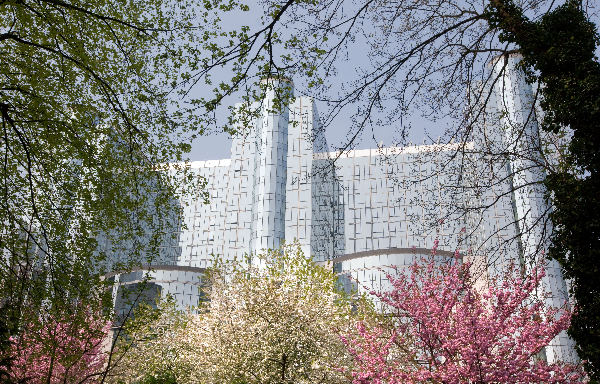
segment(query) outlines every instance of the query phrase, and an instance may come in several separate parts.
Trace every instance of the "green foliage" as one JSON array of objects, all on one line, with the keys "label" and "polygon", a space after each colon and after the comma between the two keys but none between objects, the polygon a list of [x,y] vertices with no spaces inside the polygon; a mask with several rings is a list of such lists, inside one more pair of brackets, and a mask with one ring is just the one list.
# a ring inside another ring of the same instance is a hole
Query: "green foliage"
[{"label": "green foliage", "polygon": [[600,146],[600,64],[594,54],[600,41],[594,24],[590,22],[578,1],[568,1],[545,15],[538,21],[530,21],[524,16],[523,11],[510,0],[492,1],[489,11],[490,24],[504,31],[502,38],[507,42],[516,43],[523,57],[523,64],[532,79],[545,85],[541,90],[545,115],[542,128],[555,133],[567,126],[573,133],[565,161],[558,171],[547,176],[546,183],[554,208],[551,217],[556,229],[549,256],[559,261],[564,269],[565,277],[570,279],[572,294],[576,302],[576,307],[569,333],[577,343],[577,349],[581,358],[587,360],[586,370],[595,383],[600,381],[600,286],[597,281],[600,271]]},{"label": "green foliage", "polygon": [[181,160],[189,145],[180,142],[195,136],[197,119],[186,106],[184,82],[198,59],[195,5],[192,1],[158,0],[130,1],[38,0],[0,2],[0,202],[0,280],[3,336],[17,333],[26,307],[37,317],[46,312],[59,314],[78,302],[85,302],[94,307],[104,305],[107,316],[111,305],[109,281],[102,278],[105,273],[152,261],[158,256],[158,244],[176,219],[174,174],[184,181],[178,187],[193,191],[202,198],[204,181],[186,174],[183,169],[171,168],[171,173],[161,172],[168,161]]},{"label": "green foliage", "polygon": [[127,319],[121,330],[123,337],[119,338],[115,347],[114,358],[117,363],[110,376],[108,382],[123,383],[180,383],[182,378],[190,374],[188,367],[179,363],[179,359],[183,358],[182,354],[187,352],[181,348],[182,343],[181,336],[190,325],[191,313],[179,310],[176,306],[174,297],[168,296],[159,300],[155,306],[145,303],[140,303],[134,310],[134,314]]},{"label": "green foliage", "polygon": [[[148,375],[136,382],[135,384],[177,384],[177,380],[173,373],[169,371],[165,371],[160,373],[156,375]],[[118,384],[125,384],[125,381],[118,381]]]},{"label": "green foliage", "polygon": [[147,376],[143,379],[139,381],[139,384],[177,384],[177,382],[175,376],[170,372],[164,372],[156,376]]},{"label": "green foliage", "polygon": [[7,311],[0,308],[0,352],[5,352],[0,354],[0,382],[4,382],[9,380],[9,376],[11,365],[13,358],[8,354],[4,351],[9,351],[11,346],[10,340],[11,332],[10,334],[9,324],[11,324],[6,317]]}]

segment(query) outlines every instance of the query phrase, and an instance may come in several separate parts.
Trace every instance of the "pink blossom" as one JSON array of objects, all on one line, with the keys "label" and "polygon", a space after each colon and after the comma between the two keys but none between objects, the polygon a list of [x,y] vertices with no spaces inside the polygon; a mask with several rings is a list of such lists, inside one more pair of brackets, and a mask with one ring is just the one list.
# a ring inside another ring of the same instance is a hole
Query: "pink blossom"
[{"label": "pink blossom", "polygon": [[439,244],[439,240],[437,237],[434,241],[434,244],[431,250],[431,254],[434,255],[436,255]]},{"label": "pink blossom", "polygon": [[105,355],[102,350],[102,344],[106,338],[110,328],[109,324],[88,312],[83,322],[66,317],[59,319],[49,316],[26,324],[20,336],[11,338],[11,354],[13,358],[11,370],[11,374],[17,383],[22,381],[35,384],[49,383],[53,384],[64,383],[91,383],[96,382],[105,362]]},{"label": "pink blossom", "polygon": [[408,273],[386,274],[393,288],[387,292],[380,292],[376,295],[387,307],[389,313],[394,315],[392,322],[370,327],[362,323],[357,324],[357,336],[343,339],[357,363],[351,373],[354,384],[441,383],[573,383],[585,381],[580,365],[549,363],[538,357],[540,353],[558,333],[568,328],[571,316],[568,310],[556,308],[547,308],[539,301],[532,300],[544,274],[543,268],[537,268],[526,278],[507,276],[501,281],[492,281],[490,289],[475,289],[469,263],[436,266],[431,256],[421,264],[416,263],[410,267]]}]

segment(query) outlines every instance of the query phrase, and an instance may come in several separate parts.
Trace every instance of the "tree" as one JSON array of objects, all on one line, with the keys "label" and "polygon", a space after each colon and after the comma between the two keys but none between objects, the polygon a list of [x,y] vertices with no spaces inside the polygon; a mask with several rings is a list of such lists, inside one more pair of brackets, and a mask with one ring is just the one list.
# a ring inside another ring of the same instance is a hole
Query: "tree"
[{"label": "tree", "polygon": [[[339,146],[340,153],[354,146],[362,135],[376,127],[398,129],[397,142],[405,145],[411,118],[418,114],[449,124],[444,139],[464,144],[453,158],[471,156],[465,144],[473,141],[480,126],[499,118],[488,113],[492,88],[505,81],[508,59],[490,71],[487,65],[517,53],[523,57],[522,68],[537,88],[523,127],[516,127],[515,137],[522,137],[529,122],[538,118],[537,105],[543,112],[542,127],[555,145],[554,135],[573,137],[559,161],[553,161],[538,140],[523,150],[516,150],[513,145],[483,147],[474,159],[458,162],[461,171],[473,164],[493,163],[490,180],[478,180],[467,188],[475,196],[514,178],[519,172],[495,172],[507,168],[509,158],[526,159],[544,175],[541,180],[509,188],[523,191],[545,179],[552,206],[535,220],[535,229],[525,224],[512,242],[531,231],[546,232],[538,247],[543,250],[549,237],[555,242],[549,257],[559,261],[572,285],[572,293],[579,308],[568,333],[577,341],[579,355],[588,361],[587,368],[593,379],[598,380],[597,368],[600,364],[599,318],[596,252],[598,241],[596,218],[599,212],[595,191],[597,187],[597,127],[599,104],[598,80],[600,72],[596,52],[598,41],[597,27],[590,21],[595,14],[592,2],[575,0],[555,1],[527,0],[516,3],[511,0],[468,1],[391,1],[369,0],[352,2],[341,0],[307,1],[268,1],[262,25],[254,30],[244,26],[241,33],[225,41],[193,76],[199,80],[223,65],[235,71],[231,81],[223,81],[217,92],[203,104],[211,111],[228,96],[244,91],[249,113],[254,107],[251,102],[263,99],[258,79],[274,74],[294,78],[296,88],[320,101],[323,128],[346,111],[352,116],[348,139]],[[467,217],[473,212],[490,210],[496,202],[459,206],[447,216]],[[354,74],[346,69],[348,60],[364,58],[366,52],[368,57]],[[540,252],[524,255],[524,264],[531,264]],[[463,184],[448,187],[463,194]],[[556,232],[547,231],[550,216]],[[285,102],[286,92],[278,93]]]},{"label": "tree", "polygon": [[[127,354],[119,369],[122,373],[116,378],[129,377],[131,381],[142,375],[158,376],[167,372],[172,373],[178,383],[289,383],[346,382],[344,369],[351,360],[338,334],[351,332],[353,320],[361,317],[370,324],[369,311],[357,300],[354,309],[347,297],[338,291],[336,276],[324,267],[316,265],[295,246],[286,246],[282,250],[270,251],[254,260],[257,264],[250,265],[239,261],[218,263],[211,271],[206,302],[201,306],[199,315],[182,315],[186,322],[163,319],[140,331],[129,332],[134,350]],[[160,324],[173,324],[160,331]]]},{"label": "tree", "polygon": [[[106,312],[111,310],[110,280],[102,278],[107,272],[127,270],[132,266],[157,260],[159,240],[165,236],[174,207],[175,188],[170,178],[178,170],[163,172],[167,162],[181,159],[190,146],[186,141],[201,131],[190,108],[185,81],[199,59],[195,41],[204,24],[198,24],[196,2],[163,0],[137,2],[37,0],[0,1],[0,148],[2,159],[0,170],[0,215],[2,222],[0,233],[0,303],[3,337],[17,335],[22,326],[38,318],[23,318],[24,308],[33,307],[51,314],[54,307],[59,312],[77,302],[104,303]],[[202,198],[203,179],[182,176],[179,182]],[[207,10],[205,20],[211,18]]]},{"label": "tree", "polygon": [[160,301],[156,308],[148,304],[142,303],[135,310],[134,316],[128,318],[124,325],[123,331],[126,336],[118,340],[113,357],[115,361],[112,369],[107,376],[108,382],[123,383],[180,383],[193,382],[197,376],[198,352],[193,344],[189,344],[186,339],[186,335],[193,330],[191,322],[195,315],[177,309],[173,300],[168,297]]},{"label": "tree", "polygon": [[41,317],[35,322],[25,324],[19,336],[11,338],[12,368],[7,382],[40,384],[45,383],[57,384],[62,383],[84,383],[99,382],[100,376],[105,364],[107,355],[104,349],[110,325],[88,307],[81,310],[80,313],[86,313],[84,321],[75,318],[79,313],[67,315],[61,318],[51,317]]},{"label": "tree", "polygon": [[522,278],[509,276],[501,282],[492,282],[489,287],[477,287],[470,274],[470,263],[437,266],[432,260],[414,264],[406,271],[386,272],[391,288],[386,292],[372,292],[382,303],[393,320],[392,326],[386,325],[370,327],[358,322],[359,337],[348,337],[345,341],[357,364],[352,374],[354,383],[524,383],[533,382],[556,383],[578,383],[584,379],[580,366],[559,363],[549,364],[541,356],[544,347],[561,331],[568,327],[571,313],[563,308],[545,308],[543,302],[537,299],[540,279],[544,273],[542,268],[536,269],[533,274]]},{"label": "tree", "polygon": [[537,21],[532,21],[511,1],[492,1],[490,8],[490,23],[504,31],[501,40],[520,45],[524,58],[524,65],[533,80],[539,81],[546,86],[540,91],[543,98],[542,107],[547,112],[542,126],[545,131],[557,132],[563,127],[570,127],[572,134],[566,158],[560,169],[549,175],[545,182],[555,209],[550,216],[557,229],[553,236],[553,246],[549,255],[560,262],[567,278],[571,279],[571,290],[578,309],[574,315],[569,333],[577,343],[580,356],[588,361],[587,370],[596,381],[600,379],[600,287],[596,281],[599,269],[600,243],[600,202],[596,192],[600,184],[600,136],[598,132],[600,117],[600,64],[595,56],[595,50],[600,41],[595,25],[587,18],[579,2],[569,1],[553,10]]}]

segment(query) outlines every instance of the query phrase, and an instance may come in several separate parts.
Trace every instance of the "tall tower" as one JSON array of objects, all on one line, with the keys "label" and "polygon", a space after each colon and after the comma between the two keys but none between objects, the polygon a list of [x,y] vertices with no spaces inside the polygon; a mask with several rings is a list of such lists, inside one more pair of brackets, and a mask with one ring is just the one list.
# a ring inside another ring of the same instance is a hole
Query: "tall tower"
[{"label": "tall tower", "polygon": [[[514,210],[525,273],[529,273],[534,261],[545,259],[549,245],[549,237],[552,232],[552,225],[548,216],[550,208],[545,198],[545,188],[543,184],[545,177],[538,124],[535,115],[534,95],[531,85],[526,82],[524,73],[517,66],[521,59],[520,55],[500,56],[491,63],[494,82],[493,91],[496,105],[492,107],[498,111],[498,127],[501,132],[503,147],[507,154]],[[568,303],[568,291],[559,264],[554,260],[546,261],[546,274],[541,283],[544,294],[543,299],[548,306],[560,307]],[[546,357],[549,362],[577,360],[573,341],[562,331],[550,344],[546,349]]]},{"label": "tall tower", "polygon": [[290,80],[279,78],[267,78],[262,81],[262,85],[266,87],[266,94],[261,106],[260,115],[256,122],[256,149],[254,161],[254,170],[252,220],[250,246],[250,253],[256,254],[265,249],[275,249],[279,247],[285,238],[286,185],[287,177],[288,135],[289,110],[286,101],[279,108],[275,100],[285,98],[284,96],[293,94],[293,85]]}]

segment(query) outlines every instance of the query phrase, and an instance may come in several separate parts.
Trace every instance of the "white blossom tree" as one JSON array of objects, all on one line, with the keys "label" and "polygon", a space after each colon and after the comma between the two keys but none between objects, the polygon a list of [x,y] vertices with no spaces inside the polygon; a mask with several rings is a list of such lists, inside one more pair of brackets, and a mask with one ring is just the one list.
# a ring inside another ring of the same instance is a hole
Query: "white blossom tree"
[{"label": "white blossom tree", "polygon": [[218,261],[208,275],[207,300],[199,309],[199,315],[166,311],[166,316],[156,316],[148,325],[136,328],[130,335],[128,347],[135,348],[121,361],[117,380],[140,380],[146,377],[169,377],[178,383],[330,383],[347,382],[352,360],[339,335],[354,332],[356,320],[369,321],[376,315],[363,300],[351,300],[338,289],[336,275],[328,268],[317,265],[296,246],[291,245],[256,256],[253,263],[237,261]]}]

